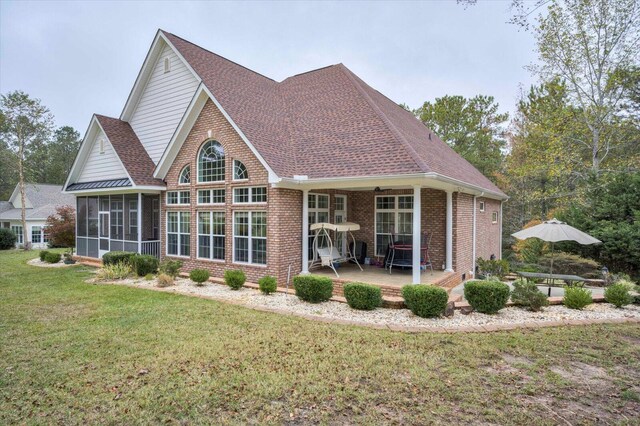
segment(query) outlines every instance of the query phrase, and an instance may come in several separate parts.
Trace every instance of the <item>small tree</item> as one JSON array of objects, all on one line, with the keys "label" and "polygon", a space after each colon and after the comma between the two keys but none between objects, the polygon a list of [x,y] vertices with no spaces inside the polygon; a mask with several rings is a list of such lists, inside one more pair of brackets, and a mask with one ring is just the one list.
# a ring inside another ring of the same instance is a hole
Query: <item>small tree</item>
[{"label": "small tree", "polygon": [[56,213],[48,217],[46,222],[47,226],[47,232],[49,236],[49,244],[53,247],[73,247],[75,244],[75,210],[72,206],[61,206],[56,208]]},{"label": "small tree", "polygon": [[25,93],[21,91],[15,91],[0,97],[0,138],[14,155],[18,166],[18,174],[21,199],[21,220],[25,238],[24,245],[25,250],[30,248],[29,234],[26,225],[25,188],[26,168],[25,159],[33,148],[50,138],[54,119],[48,109],[42,105],[39,99],[32,99]]}]

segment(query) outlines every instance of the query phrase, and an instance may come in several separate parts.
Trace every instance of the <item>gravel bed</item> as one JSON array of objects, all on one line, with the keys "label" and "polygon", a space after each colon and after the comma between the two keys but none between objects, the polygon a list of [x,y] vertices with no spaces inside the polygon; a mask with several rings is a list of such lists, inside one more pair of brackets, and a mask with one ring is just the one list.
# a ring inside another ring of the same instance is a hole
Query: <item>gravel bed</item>
[{"label": "gravel bed", "polygon": [[[207,297],[222,301],[230,301],[250,307],[276,309],[296,315],[312,316],[324,319],[353,321],[375,325],[414,327],[444,327],[449,328],[485,325],[520,325],[532,322],[554,322],[570,320],[609,319],[624,319],[631,318],[640,319],[640,306],[630,305],[620,309],[608,303],[595,303],[588,306],[583,311],[569,309],[561,305],[547,306],[543,312],[531,312],[515,307],[504,308],[495,315],[490,315],[474,312],[465,316],[457,309],[453,317],[429,319],[417,317],[407,309],[389,309],[379,308],[372,311],[358,311],[350,308],[347,304],[331,301],[318,304],[303,302],[294,295],[281,293],[276,293],[267,296],[255,289],[245,288],[235,291],[222,284],[209,283],[200,287],[196,286],[189,279],[177,278],[175,285],[161,290],[188,295]],[[106,284],[120,284],[142,288],[157,290],[156,280],[127,279]]]},{"label": "gravel bed", "polygon": [[42,261],[38,258],[33,259],[27,262],[29,265],[41,267],[52,268],[57,268],[64,267],[73,266],[76,264],[66,264],[61,260],[60,262],[56,263],[50,263]]}]

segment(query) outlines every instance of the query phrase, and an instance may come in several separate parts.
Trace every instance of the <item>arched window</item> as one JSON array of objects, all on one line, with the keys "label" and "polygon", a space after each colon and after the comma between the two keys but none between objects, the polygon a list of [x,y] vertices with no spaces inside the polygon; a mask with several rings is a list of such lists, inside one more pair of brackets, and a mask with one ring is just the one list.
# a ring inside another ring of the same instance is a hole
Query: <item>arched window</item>
[{"label": "arched window", "polygon": [[210,140],[203,145],[198,156],[198,182],[216,182],[225,180],[225,156],[223,147],[218,141]]},{"label": "arched window", "polygon": [[187,165],[182,170],[179,177],[179,184],[190,184],[191,180],[190,171],[190,167],[191,166]]},{"label": "arched window", "polygon": [[245,166],[242,162],[238,160],[234,160],[233,177],[234,180],[243,180],[248,179],[248,172]]}]

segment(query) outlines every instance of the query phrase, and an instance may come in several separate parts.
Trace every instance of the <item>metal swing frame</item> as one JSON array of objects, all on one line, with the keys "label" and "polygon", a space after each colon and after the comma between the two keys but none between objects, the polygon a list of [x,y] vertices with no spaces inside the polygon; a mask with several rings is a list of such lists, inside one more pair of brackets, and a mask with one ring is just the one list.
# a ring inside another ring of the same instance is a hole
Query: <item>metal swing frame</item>
[{"label": "metal swing frame", "polygon": [[[351,231],[356,231],[361,228],[358,224],[348,222],[337,224],[323,222],[310,225],[310,230],[315,232],[312,246],[313,248],[313,258],[309,266],[310,270],[315,267],[329,266],[339,279],[339,275],[333,263],[342,263],[352,261],[363,271],[363,270],[355,255],[351,250],[348,240],[350,236],[353,243],[354,253],[356,246],[356,240]],[[346,252],[341,254],[337,247],[335,247],[329,231],[345,233],[346,243]],[[327,247],[318,247],[320,236],[329,243]]]}]

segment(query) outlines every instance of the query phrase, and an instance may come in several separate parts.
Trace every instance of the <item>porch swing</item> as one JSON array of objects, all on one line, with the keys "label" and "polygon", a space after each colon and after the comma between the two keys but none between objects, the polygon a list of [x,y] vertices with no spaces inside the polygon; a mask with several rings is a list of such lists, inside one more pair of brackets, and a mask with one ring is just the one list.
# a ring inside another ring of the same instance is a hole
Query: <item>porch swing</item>
[{"label": "porch swing", "polygon": [[[339,279],[339,275],[336,270],[335,265],[336,264],[352,261],[363,271],[354,253],[351,252],[350,244],[346,244],[346,250],[342,254],[334,244],[329,232],[330,231],[345,233],[345,241],[350,236],[353,242],[353,246],[355,251],[356,243],[352,231],[356,231],[360,229],[360,225],[355,223],[346,222],[337,224],[327,223],[315,223],[310,226],[311,231],[315,232],[312,246],[313,248],[313,259],[309,266],[309,270],[315,267],[327,266],[330,267]],[[326,245],[320,246],[321,242],[327,244]]]}]

